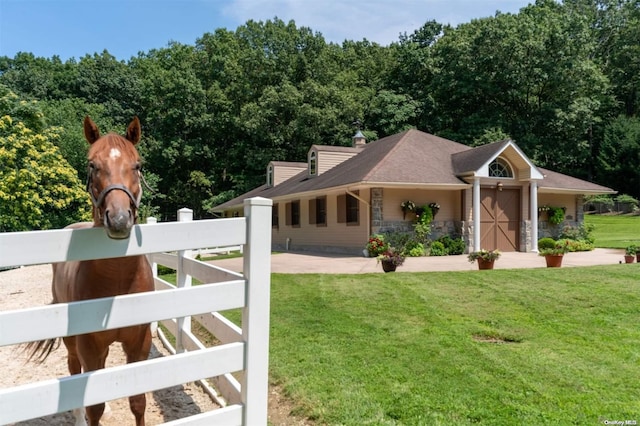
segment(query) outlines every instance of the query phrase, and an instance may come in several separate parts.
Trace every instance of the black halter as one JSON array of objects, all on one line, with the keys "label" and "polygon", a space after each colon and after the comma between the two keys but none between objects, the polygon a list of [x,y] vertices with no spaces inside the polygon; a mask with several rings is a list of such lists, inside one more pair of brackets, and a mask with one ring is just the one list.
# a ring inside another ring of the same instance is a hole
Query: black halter
[{"label": "black halter", "polygon": [[[134,197],[133,193],[125,186],[121,184],[112,184],[103,189],[96,199],[91,187],[92,181],[92,174],[90,169],[87,178],[86,189],[90,196],[93,204],[96,209],[100,210],[101,207],[108,193],[114,190],[120,190],[126,193],[131,202],[131,205],[138,209],[142,198],[142,190],[139,192],[138,197]],[[138,172],[141,180],[148,189],[149,187],[142,174]]]}]

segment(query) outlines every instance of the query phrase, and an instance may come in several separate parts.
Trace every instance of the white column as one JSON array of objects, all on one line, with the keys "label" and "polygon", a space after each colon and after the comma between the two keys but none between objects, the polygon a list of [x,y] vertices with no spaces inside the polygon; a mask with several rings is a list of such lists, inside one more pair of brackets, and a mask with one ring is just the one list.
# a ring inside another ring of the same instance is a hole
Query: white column
[{"label": "white column", "polygon": [[[182,250],[178,252],[177,288],[187,288],[192,286],[192,277],[185,272],[184,263],[184,259],[192,257],[192,250]],[[185,351],[184,344],[184,333],[191,333],[191,316],[178,318],[177,319],[176,352],[180,353]],[[178,209],[178,221],[193,221],[193,210],[187,208]]]},{"label": "white column", "polygon": [[537,187],[537,181],[531,179],[530,184],[530,208],[531,230],[531,239],[532,237],[531,250],[533,252],[538,252],[538,210]]},{"label": "white column", "polygon": [[271,258],[271,245],[272,229],[271,224],[272,200],[258,197],[244,200],[244,215],[247,221],[247,239],[243,257],[243,271],[246,281],[246,304],[242,312],[242,333],[245,344],[245,370],[241,382],[241,398],[244,408],[243,423],[247,425],[267,425],[269,346],[270,288]]},{"label": "white column", "polygon": [[480,244],[480,178],[474,178],[473,187],[472,205],[473,213],[474,239],[474,251],[478,251],[481,249]]}]

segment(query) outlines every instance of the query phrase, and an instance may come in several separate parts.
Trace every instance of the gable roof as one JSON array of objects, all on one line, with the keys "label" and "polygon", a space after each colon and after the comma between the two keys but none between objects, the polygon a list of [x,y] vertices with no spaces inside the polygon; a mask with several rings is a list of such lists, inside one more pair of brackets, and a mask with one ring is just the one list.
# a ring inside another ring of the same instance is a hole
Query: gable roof
[{"label": "gable roof", "polygon": [[259,196],[272,199],[287,196],[356,185],[381,186],[416,186],[461,189],[469,187],[469,183],[463,180],[462,176],[473,175],[502,152],[508,150],[514,150],[521,166],[530,165],[533,171],[530,177],[534,179],[543,179],[539,188],[552,189],[562,189],[579,193],[613,193],[612,189],[553,172],[536,168],[511,140],[506,140],[480,146],[475,148],[420,131],[413,129],[374,141],[358,149],[358,153],[315,178],[309,178],[307,171],[303,171],[274,187],[261,186],[214,208],[217,211],[241,205],[244,199]]}]

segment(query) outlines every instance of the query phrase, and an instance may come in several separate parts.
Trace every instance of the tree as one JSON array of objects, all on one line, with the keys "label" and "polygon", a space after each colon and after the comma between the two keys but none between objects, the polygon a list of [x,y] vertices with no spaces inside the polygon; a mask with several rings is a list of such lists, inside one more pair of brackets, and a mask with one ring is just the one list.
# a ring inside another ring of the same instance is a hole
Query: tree
[{"label": "tree", "polygon": [[631,118],[621,115],[607,126],[604,132],[604,136],[598,157],[599,173],[598,178],[602,183],[614,188],[619,192],[630,194],[637,198],[640,197],[640,170],[638,166],[640,162],[640,118]]},{"label": "tree", "polygon": [[[8,114],[11,110],[16,111],[10,106],[22,103],[15,94],[0,86],[0,232],[33,230],[63,227],[73,222],[90,219],[90,202],[74,169],[66,162],[53,142],[58,136],[56,128],[49,128],[36,132],[28,128],[25,123],[37,121],[35,117]],[[36,109],[30,111],[42,115]]]}]

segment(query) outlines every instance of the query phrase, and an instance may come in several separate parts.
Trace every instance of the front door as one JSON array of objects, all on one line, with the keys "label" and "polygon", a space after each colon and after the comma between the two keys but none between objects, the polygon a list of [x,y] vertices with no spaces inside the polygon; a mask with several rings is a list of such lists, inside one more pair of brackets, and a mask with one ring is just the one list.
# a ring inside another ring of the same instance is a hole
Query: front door
[{"label": "front door", "polygon": [[480,247],[491,250],[496,249],[507,252],[519,250],[520,199],[520,189],[510,189],[506,188],[499,190],[496,188],[481,188],[480,234],[481,234]]}]

